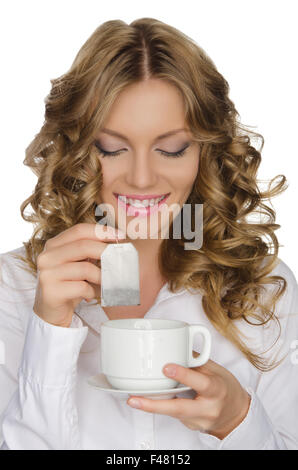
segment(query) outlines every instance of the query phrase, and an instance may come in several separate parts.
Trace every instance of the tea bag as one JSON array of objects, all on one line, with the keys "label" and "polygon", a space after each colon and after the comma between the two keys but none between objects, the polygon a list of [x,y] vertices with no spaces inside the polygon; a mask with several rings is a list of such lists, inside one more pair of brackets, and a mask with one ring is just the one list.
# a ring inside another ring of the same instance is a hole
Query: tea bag
[{"label": "tea bag", "polygon": [[140,301],[139,260],[138,253],[132,243],[112,243],[107,245],[101,256],[101,306],[132,305],[140,305]]}]

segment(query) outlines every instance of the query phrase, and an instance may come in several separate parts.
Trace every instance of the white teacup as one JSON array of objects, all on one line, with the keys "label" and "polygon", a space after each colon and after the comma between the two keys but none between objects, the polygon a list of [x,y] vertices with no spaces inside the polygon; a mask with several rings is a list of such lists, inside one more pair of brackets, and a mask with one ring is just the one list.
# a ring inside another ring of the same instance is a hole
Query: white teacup
[{"label": "white teacup", "polygon": [[[209,330],[203,325],[191,325],[183,321],[159,319],[139,319],[131,318],[127,319],[108,320],[101,325],[101,370],[112,387],[124,390],[161,390],[175,387],[180,383],[165,376],[161,369],[168,363],[174,363],[187,367],[196,367],[205,364],[210,357],[211,345],[211,336]],[[195,334],[200,334],[204,337],[203,348],[198,357],[193,358],[193,339]]]}]

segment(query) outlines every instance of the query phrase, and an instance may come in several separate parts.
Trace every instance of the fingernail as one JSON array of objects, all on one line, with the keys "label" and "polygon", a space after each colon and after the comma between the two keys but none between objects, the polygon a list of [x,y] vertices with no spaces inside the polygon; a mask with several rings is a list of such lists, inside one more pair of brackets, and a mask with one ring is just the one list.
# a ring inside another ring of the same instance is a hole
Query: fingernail
[{"label": "fingernail", "polygon": [[174,365],[168,365],[170,366],[166,366],[164,369],[165,374],[169,376],[173,377],[175,376],[177,371],[177,367]]},{"label": "fingernail", "polygon": [[130,399],[128,402],[129,405],[135,408],[141,408],[141,404],[139,400],[135,399]]}]

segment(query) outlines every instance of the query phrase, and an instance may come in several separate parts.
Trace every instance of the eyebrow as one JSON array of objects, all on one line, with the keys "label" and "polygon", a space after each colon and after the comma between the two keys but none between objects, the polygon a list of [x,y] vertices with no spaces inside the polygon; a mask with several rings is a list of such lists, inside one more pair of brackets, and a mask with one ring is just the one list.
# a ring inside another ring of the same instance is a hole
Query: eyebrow
[{"label": "eyebrow", "polygon": [[[173,130],[166,133],[160,135],[155,138],[154,142],[158,141],[167,137],[178,133],[182,131],[189,131],[189,129],[185,128],[181,128],[179,129]],[[102,128],[100,132],[101,132],[114,136],[119,137],[124,140],[128,142],[129,142],[129,139],[125,136],[110,129],[104,128]]]}]

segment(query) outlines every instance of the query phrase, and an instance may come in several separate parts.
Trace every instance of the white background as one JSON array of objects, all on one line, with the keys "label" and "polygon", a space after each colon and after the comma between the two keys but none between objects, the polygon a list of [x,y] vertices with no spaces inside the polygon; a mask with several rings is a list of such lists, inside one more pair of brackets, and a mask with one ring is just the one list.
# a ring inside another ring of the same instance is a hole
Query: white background
[{"label": "white background", "polygon": [[296,181],[297,159],[297,81],[297,18],[298,0],[251,0],[247,2],[240,0],[189,0],[185,1],[169,0],[144,2],[124,1],[76,1],[72,0],[14,1],[1,2],[0,20],[1,50],[1,143],[0,174],[1,227],[0,253],[15,249],[31,237],[33,225],[22,220],[20,213],[20,204],[33,192],[37,177],[23,163],[26,148],[42,126],[44,117],[44,99],[50,90],[50,79],[58,77],[67,71],[80,47],[100,24],[110,19],[121,19],[128,23],[137,18],[153,17],[172,25],[194,39],[208,54],[230,85],[230,96],[235,104],[243,123],[264,136],[265,142],[258,178],[262,180],[268,180],[279,174],[285,174],[290,187],[282,195],[270,201],[277,214],[276,222],[282,227],[275,232],[281,245],[279,255],[298,276],[298,260],[296,244],[298,186]]}]

